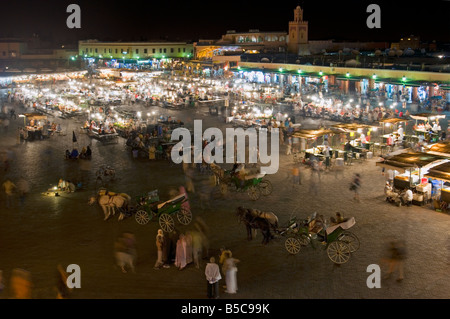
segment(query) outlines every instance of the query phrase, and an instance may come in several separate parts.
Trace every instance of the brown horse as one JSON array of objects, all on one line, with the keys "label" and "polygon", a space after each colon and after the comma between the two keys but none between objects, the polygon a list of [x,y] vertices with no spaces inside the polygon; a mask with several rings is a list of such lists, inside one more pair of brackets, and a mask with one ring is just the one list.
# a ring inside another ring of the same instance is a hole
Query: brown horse
[{"label": "brown horse", "polygon": [[97,201],[103,211],[105,216],[104,220],[106,221],[111,215],[115,215],[116,209],[119,209],[120,213],[118,219],[119,221],[123,219],[124,215],[123,211],[128,209],[129,202],[131,201],[131,197],[124,193],[120,193],[104,192],[100,191],[97,195],[90,198],[88,202],[89,205],[93,205]]},{"label": "brown horse", "polygon": [[263,235],[263,239],[262,244],[268,244],[270,240],[273,236],[270,229],[274,226],[266,219],[261,217],[255,216],[252,213],[249,209],[242,207],[237,207],[237,214],[239,221],[244,223],[246,227],[247,231],[247,236],[248,240],[253,240],[252,230],[260,229]]}]

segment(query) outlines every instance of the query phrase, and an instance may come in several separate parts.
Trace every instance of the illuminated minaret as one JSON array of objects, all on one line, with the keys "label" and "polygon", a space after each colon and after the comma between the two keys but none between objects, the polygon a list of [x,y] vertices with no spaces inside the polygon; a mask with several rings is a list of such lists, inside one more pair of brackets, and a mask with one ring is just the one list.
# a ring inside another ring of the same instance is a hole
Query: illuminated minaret
[{"label": "illuminated minaret", "polygon": [[305,47],[306,44],[308,44],[308,22],[303,20],[303,11],[299,5],[294,10],[294,21],[289,21],[289,33],[288,48],[288,52],[298,54],[302,47]]}]

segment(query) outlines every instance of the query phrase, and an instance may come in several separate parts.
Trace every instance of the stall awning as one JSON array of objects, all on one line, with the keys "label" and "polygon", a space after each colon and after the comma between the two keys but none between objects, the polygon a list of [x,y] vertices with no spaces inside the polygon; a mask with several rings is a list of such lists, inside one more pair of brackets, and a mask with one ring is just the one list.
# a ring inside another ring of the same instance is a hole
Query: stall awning
[{"label": "stall awning", "polygon": [[428,173],[424,174],[424,177],[426,177],[446,182],[450,182],[450,162],[446,162],[435,166],[431,168],[430,169]]},{"label": "stall awning", "polygon": [[441,143],[436,143],[430,146],[427,152],[427,153],[439,155],[449,157],[450,159],[450,142],[439,142]]},{"label": "stall awning", "polygon": [[47,116],[43,114],[39,113],[26,113],[22,115],[29,119],[39,120],[43,119],[47,119]]},{"label": "stall awning", "polygon": [[333,129],[338,130],[338,131],[347,133],[350,132],[355,132],[359,129],[369,129],[375,127],[373,126],[364,124],[352,123],[344,123],[340,124],[336,124],[331,126],[332,131]]},{"label": "stall awning", "polygon": [[378,122],[383,123],[385,123],[396,124],[400,122],[405,122],[409,121],[408,119],[396,118],[386,118],[388,119],[383,119]]},{"label": "stall awning", "polygon": [[315,138],[334,133],[332,130],[310,130],[302,129],[304,130],[299,130],[293,133],[292,137],[304,138],[308,139],[311,138]]},{"label": "stall awning", "polygon": [[445,118],[446,116],[445,114],[429,113],[417,113],[419,114],[410,115],[411,118],[416,120],[420,120],[427,121],[436,119]]},{"label": "stall awning", "polygon": [[376,163],[377,166],[385,167],[390,169],[394,169],[403,172],[410,169],[417,168],[425,168],[438,161],[442,161],[447,159],[447,157],[423,152],[414,152],[411,151],[389,156],[383,160]]}]

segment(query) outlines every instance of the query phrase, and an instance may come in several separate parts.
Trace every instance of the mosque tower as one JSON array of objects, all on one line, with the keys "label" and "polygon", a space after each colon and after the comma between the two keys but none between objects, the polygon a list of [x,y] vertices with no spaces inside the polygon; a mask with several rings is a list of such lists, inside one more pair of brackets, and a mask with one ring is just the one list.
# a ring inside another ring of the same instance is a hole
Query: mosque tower
[{"label": "mosque tower", "polygon": [[302,52],[307,51],[308,47],[308,22],[303,20],[303,9],[298,5],[294,10],[294,21],[289,21],[289,33],[288,48],[288,52],[291,53],[299,54]]}]

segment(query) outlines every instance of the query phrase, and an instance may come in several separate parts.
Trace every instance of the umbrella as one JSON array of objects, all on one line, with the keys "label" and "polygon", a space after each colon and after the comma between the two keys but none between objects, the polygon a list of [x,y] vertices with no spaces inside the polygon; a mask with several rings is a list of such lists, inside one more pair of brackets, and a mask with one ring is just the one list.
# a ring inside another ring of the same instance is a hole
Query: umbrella
[{"label": "umbrella", "polygon": [[75,142],[76,144],[77,140],[74,130],[73,132],[73,137],[72,138],[74,144]]}]

